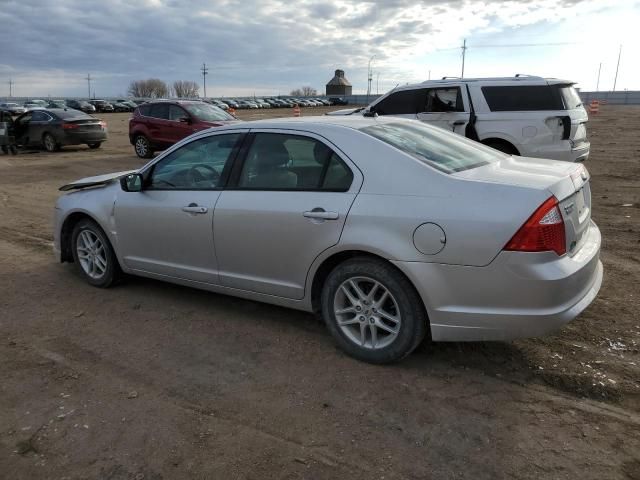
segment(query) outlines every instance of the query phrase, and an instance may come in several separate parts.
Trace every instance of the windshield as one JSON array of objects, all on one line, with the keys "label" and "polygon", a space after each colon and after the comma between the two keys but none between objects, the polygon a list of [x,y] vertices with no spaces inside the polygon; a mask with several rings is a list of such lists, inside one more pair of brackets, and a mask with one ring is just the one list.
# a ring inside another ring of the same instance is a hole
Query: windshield
[{"label": "windshield", "polygon": [[574,109],[582,106],[582,101],[576,89],[571,85],[560,86],[560,90],[565,106],[566,110]]},{"label": "windshield", "polygon": [[209,104],[203,103],[201,104],[186,104],[182,106],[190,113],[197,118],[204,121],[223,121],[234,120],[236,119],[217,107]]},{"label": "windshield", "polygon": [[412,156],[420,161],[446,173],[453,173],[473,168],[497,161],[503,154],[484,146],[466,139],[458,135],[427,126],[417,122],[406,123],[381,123],[362,128],[360,130]]}]

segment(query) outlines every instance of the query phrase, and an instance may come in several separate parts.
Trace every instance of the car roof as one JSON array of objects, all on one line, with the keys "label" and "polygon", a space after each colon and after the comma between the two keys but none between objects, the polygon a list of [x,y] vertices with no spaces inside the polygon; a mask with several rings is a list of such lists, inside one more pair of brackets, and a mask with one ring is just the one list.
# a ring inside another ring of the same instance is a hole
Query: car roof
[{"label": "car roof", "polygon": [[391,91],[414,89],[453,83],[477,83],[503,85],[508,84],[514,85],[519,83],[531,85],[534,84],[562,84],[564,85],[577,83],[569,80],[554,78],[545,78],[538,76],[522,75],[511,77],[496,77],[474,78],[445,77],[438,80],[429,80],[418,83],[410,84],[399,86]]},{"label": "car roof", "polygon": [[298,117],[289,117],[248,121],[236,123],[222,127],[215,127],[213,131],[219,131],[223,129],[250,129],[254,128],[287,129],[301,129],[312,131],[318,128],[333,127],[355,129],[360,129],[369,126],[383,124],[403,122],[411,122],[411,120],[395,117],[366,117],[361,115],[349,116],[320,116]]}]

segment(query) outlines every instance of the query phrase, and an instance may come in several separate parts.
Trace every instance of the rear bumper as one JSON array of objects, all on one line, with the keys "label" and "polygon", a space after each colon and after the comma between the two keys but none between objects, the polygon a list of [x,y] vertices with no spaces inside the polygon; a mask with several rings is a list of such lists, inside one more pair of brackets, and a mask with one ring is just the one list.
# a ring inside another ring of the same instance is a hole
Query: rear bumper
[{"label": "rear bumper", "polygon": [[590,152],[590,142],[582,142],[575,145],[566,139],[559,144],[543,145],[533,145],[521,146],[521,155],[530,157],[543,158],[573,162],[581,162],[587,160]]},{"label": "rear bumper", "polygon": [[61,144],[66,145],[74,145],[91,143],[102,142],[107,140],[107,130],[97,130],[94,132],[65,132],[59,140]]},{"label": "rear bumper", "polygon": [[597,227],[592,221],[585,244],[573,257],[566,255],[560,258],[553,252],[533,253],[511,252],[501,252],[491,264],[485,267],[476,267],[432,264],[416,262],[395,262],[397,266],[407,274],[416,286],[424,301],[430,319],[432,338],[436,341],[483,341],[504,340],[545,335],[558,329],[576,317],[594,300],[601,286],[603,275],[603,266],[599,259],[601,236]]}]

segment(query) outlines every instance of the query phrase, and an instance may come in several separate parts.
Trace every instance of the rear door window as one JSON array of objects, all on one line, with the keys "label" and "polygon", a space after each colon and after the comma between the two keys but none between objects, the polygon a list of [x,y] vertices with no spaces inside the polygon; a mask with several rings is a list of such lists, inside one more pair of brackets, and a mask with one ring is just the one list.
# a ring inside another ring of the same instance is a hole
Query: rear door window
[{"label": "rear door window", "polygon": [[381,115],[416,114],[422,110],[426,102],[427,89],[413,89],[409,90],[404,90],[392,93],[374,106],[375,112]]},{"label": "rear door window", "polygon": [[149,116],[155,118],[169,120],[169,105],[160,103],[158,104],[152,104],[149,112]]},{"label": "rear door window", "polygon": [[459,112],[463,112],[465,111],[460,88],[458,87],[445,88],[429,89],[427,92],[426,103],[421,113]]},{"label": "rear door window", "polygon": [[513,86],[486,86],[481,88],[484,96],[491,111],[540,111],[565,110],[564,106],[559,90],[548,85],[538,85],[534,86],[520,85]]}]

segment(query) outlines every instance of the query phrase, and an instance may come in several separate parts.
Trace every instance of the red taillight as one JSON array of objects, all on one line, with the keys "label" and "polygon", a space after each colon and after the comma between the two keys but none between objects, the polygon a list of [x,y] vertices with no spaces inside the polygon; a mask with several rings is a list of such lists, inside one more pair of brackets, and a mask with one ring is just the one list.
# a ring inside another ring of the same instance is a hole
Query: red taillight
[{"label": "red taillight", "polygon": [[513,251],[532,252],[553,251],[560,255],[564,255],[566,252],[565,232],[564,221],[560,212],[557,199],[553,195],[543,203],[524,224],[507,244],[505,250]]},{"label": "red taillight", "polygon": [[79,126],[78,124],[70,123],[63,123],[62,126],[64,130],[74,129],[79,128]]}]

